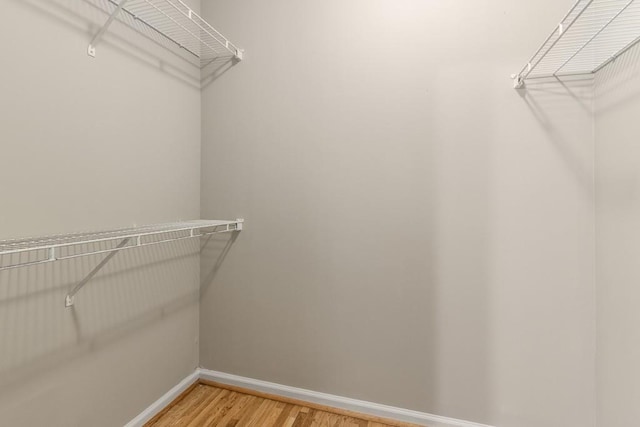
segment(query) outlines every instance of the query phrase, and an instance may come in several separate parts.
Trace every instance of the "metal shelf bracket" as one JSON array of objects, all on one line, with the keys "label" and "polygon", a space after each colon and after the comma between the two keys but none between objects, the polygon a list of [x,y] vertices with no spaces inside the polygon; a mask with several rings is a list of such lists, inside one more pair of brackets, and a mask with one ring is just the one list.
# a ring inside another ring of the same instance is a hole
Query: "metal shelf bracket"
[{"label": "metal shelf bracket", "polygon": [[96,56],[96,47],[115,19],[118,15],[123,9],[128,0],[121,0],[117,7],[109,17],[108,19],[91,41],[88,47],[87,52],[89,56],[95,58]]},{"label": "metal shelf bracket", "polygon": [[514,89],[520,89],[524,87],[525,83],[525,81],[521,74],[512,74],[511,77],[513,80],[513,85]]},{"label": "metal shelf bracket", "polygon": [[[75,299],[75,295],[98,273],[117,253],[121,249],[127,245],[131,238],[127,238],[122,240],[114,250],[109,253],[84,279],[75,286],[71,292],[69,292],[65,298],[65,307],[69,308],[74,305]],[[140,240],[138,237],[136,246],[140,246]]]}]

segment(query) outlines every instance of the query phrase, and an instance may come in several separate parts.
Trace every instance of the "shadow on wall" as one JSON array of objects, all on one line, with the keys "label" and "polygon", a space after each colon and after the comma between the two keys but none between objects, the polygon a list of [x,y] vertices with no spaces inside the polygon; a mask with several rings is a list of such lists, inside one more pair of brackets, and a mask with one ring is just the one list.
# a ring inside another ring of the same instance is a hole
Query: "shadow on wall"
[{"label": "shadow on wall", "polygon": [[232,246],[240,233],[232,233],[230,238],[224,235],[210,235],[203,241],[200,252],[202,256],[201,273],[200,290],[200,294],[204,294],[216,278],[217,274]]},{"label": "shadow on wall", "polygon": [[[119,252],[77,295],[74,308],[64,308],[64,299],[68,291],[92,271],[106,255],[95,255],[33,266],[0,271],[0,394],[11,392],[12,386],[36,378],[45,372],[71,363],[81,356],[99,351],[153,323],[167,319],[199,302],[198,272],[201,247],[205,248],[208,242],[203,237],[202,242],[190,240],[152,246]],[[228,241],[224,251],[218,253],[218,257],[211,255],[214,269],[218,269],[236,236],[224,236]],[[208,250],[212,255],[216,250]]]},{"label": "shadow on wall", "polygon": [[[633,112],[640,92],[640,44],[637,44],[597,73],[595,88],[597,101],[595,110],[596,122],[604,131],[597,131],[597,144],[602,145],[599,150],[605,150],[604,146],[614,141],[613,147],[627,145],[629,152],[633,153],[633,148],[637,143],[637,137],[634,133],[635,125],[628,122],[631,118],[632,113],[627,116],[624,112]],[[619,164],[615,186],[610,182],[607,190],[599,193],[599,207],[604,206],[628,209],[632,209],[640,186],[638,182],[632,160],[627,164]],[[620,122],[625,122],[624,131],[617,134],[612,134],[614,123],[618,123],[618,128]],[[600,185],[604,185],[605,178],[612,179],[607,175],[603,175],[600,180]],[[611,157],[614,147],[604,152]],[[608,160],[604,155],[603,166]]]},{"label": "shadow on wall", "polygon": [[[580,186],[591,193],[593,178],[591,159],[584,157],[584,146],[575,146],[577,139],[561,129],[572,129],[566,125],[569,120],[576,120],[580,129],[579,121],[583,120],[579,116],[567,115],[567,99],[572,100],[585,115],[591,116],[593,112],[593,86],[594,82],[592,76],[577,76],[575,77],[553,78],[528,81],[526,87],[518,90],[520,95],[535,118],[553,143],[569,170],[571,170]],[[581,145],[591,143],[590,141],[578,141]]]},{"label": "shadow on wall", "polygon": [[[640,74],[640,43],[636,45],[610,63],[596,74],[596,95],[598,102],[595,113],[599,115],[606,114],[610,111],[623,107],[636,100],[640,90],[640,86],[636,83]],[[606,93],[606,97],[599,96]]]},{"label": "shadow on wall", "polygon": [[233,67],[238,64],[239,60],[233,57],[229,58],[218,58],[212,61],[208,64],[203,67],[201,85],[202,89],[207,88]]},{"label": "shadow on wall", "polygon": [[[422,166],[433,173],[430,195],[433,213],[423,216],[431,232],[428,256],[430,277],[425,281],[425,293],[422,302],[430,313],[427,323],[423,324],[427,339],[424,344],[427,356],[424,367],[427,375],[423,384],[423,403],[417,402],[414,407],[430,413],[491,423],[495,416],[492,409],[494,405],[493,338],[491,327],[492,297],[490,255],[492,228],[492,200],[494,196],[491,181],[490,165],[494,150],[492,143],[492,118],[490,109],[478,109],[474,102],[461,102],[459,97],[451,96],[450,82],[465,80],[465,72],[462,67],[439,69],[431,97],[433,101],[432,111],[437,111],[438,119],[431,127],[435,130],[428,140],[437,141],[428,154],[430,161]],[[488,101],[495,95],[488,85],[476,87],[472,95]],[[450,123],[464,123],[464,126],[451,126]],[[468,402],[465,406],[458,406],[458,402]]]},{"label": "shadow on wall", "polygon": [[[161,72],[199,91],[203,82],[198,58],[187,52],[125,13],[120,13],[120,20],[112,25],[98,47],[98,57],[101,45],[107,45],[119,53],[145,66]],[[88,44],[106,21],[109,14],[115,10],[114,2],[107,0],[12,0],[23,6],[73,28],[81,34]],[[209,85],[237,62],[230,58],[215,59],[205,68],[207,72],[205,80]]]}]

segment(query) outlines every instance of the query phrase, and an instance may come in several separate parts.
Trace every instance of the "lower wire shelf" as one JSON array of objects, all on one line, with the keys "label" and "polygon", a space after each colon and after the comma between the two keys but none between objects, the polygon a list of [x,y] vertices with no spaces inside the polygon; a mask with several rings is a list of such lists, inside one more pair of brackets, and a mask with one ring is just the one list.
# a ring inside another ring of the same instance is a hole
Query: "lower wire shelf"
[{"label": "lower wire shelf", "polygon": [[234,220],[199,220],[151,225],[96,232],[66,234],[41,237],[0,241],[0,271],[93,255],[106,254],[105,258],[79,283],[68,294],[65,299],[65,306],[69,307],[73,306],[75,296],[98,272],[119,251],[201,237],[221,233],[237,232],[242,231],[244,219]]}]

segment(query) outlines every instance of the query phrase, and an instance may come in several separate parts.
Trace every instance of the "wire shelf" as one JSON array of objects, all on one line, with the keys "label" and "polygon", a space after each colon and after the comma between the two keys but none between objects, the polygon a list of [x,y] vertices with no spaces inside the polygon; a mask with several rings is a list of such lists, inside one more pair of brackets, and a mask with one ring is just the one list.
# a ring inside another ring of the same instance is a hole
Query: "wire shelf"
[{"label": "wire shelf", "polygon": [[526,80],[541,78],[595,73],[623,53],[640,40],[640,0],[578,0],[518,74],[513,75],[515,88],[522,87]]},{"label": "wire shelf", "polygon": [[202,68],[217,60],[225,58],[234,58],[241,60],[244,52],[208,23],[181,0],[104,0],[96,3],[104,10],[112,16],[98,33],[89,47],[88,54],[95,57],[95,47],[110,25],[113,19],[117,19],[167,48],[175,48],[186,52],[187,56]]},{"label": "wire shelf", "polygon": [[211,220],[202,220],[159,224],[97,232],[66,234],[32,238],[0,241],[0,271],[9,269],[98,254],[112,253],[117,251],[193,238],[219,233],[238,231],[242,230],[243,219],[238,219],[233,221]]}]

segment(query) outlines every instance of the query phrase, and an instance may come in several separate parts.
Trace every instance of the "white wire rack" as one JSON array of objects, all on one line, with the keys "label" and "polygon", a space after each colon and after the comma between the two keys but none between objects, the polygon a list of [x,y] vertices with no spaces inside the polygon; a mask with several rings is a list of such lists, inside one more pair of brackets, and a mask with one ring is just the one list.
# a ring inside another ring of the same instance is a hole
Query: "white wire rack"
[{"label": "white wire rack", "polygon": [[170,46],[179,48],[198,61],[201,68],[216,60],[227,57],[242,60],[243,56],[243,51],[215,29],[181,0],[104,0],[102,8],[110,14],[109,18],[91,42],[88,48],[88,55],[96,57],[96,47],[112,23],[116,19],[121,21],[166,47]]},{"label": "white wire rack", "polygon": [[578,0],[521,70],[513,76],[515,88],[521,88],[527,80],[549,77],[595,73],[623,53],[640,40],[640,0]]},{"label": "white wire rack", "polygon": [[0,271],[93,255],[105,254],[107,255],[93,271],[68,294],[64,303],[68,307],[73,305],[75,295],[118,251],[201,237],[219,233],[226,233],[242,230],[244,220],[238,219],[233,221],[215,220],[202,220],[150,225],[137,227],[97,232],[67,234],[33,238],[0,241]]}]

